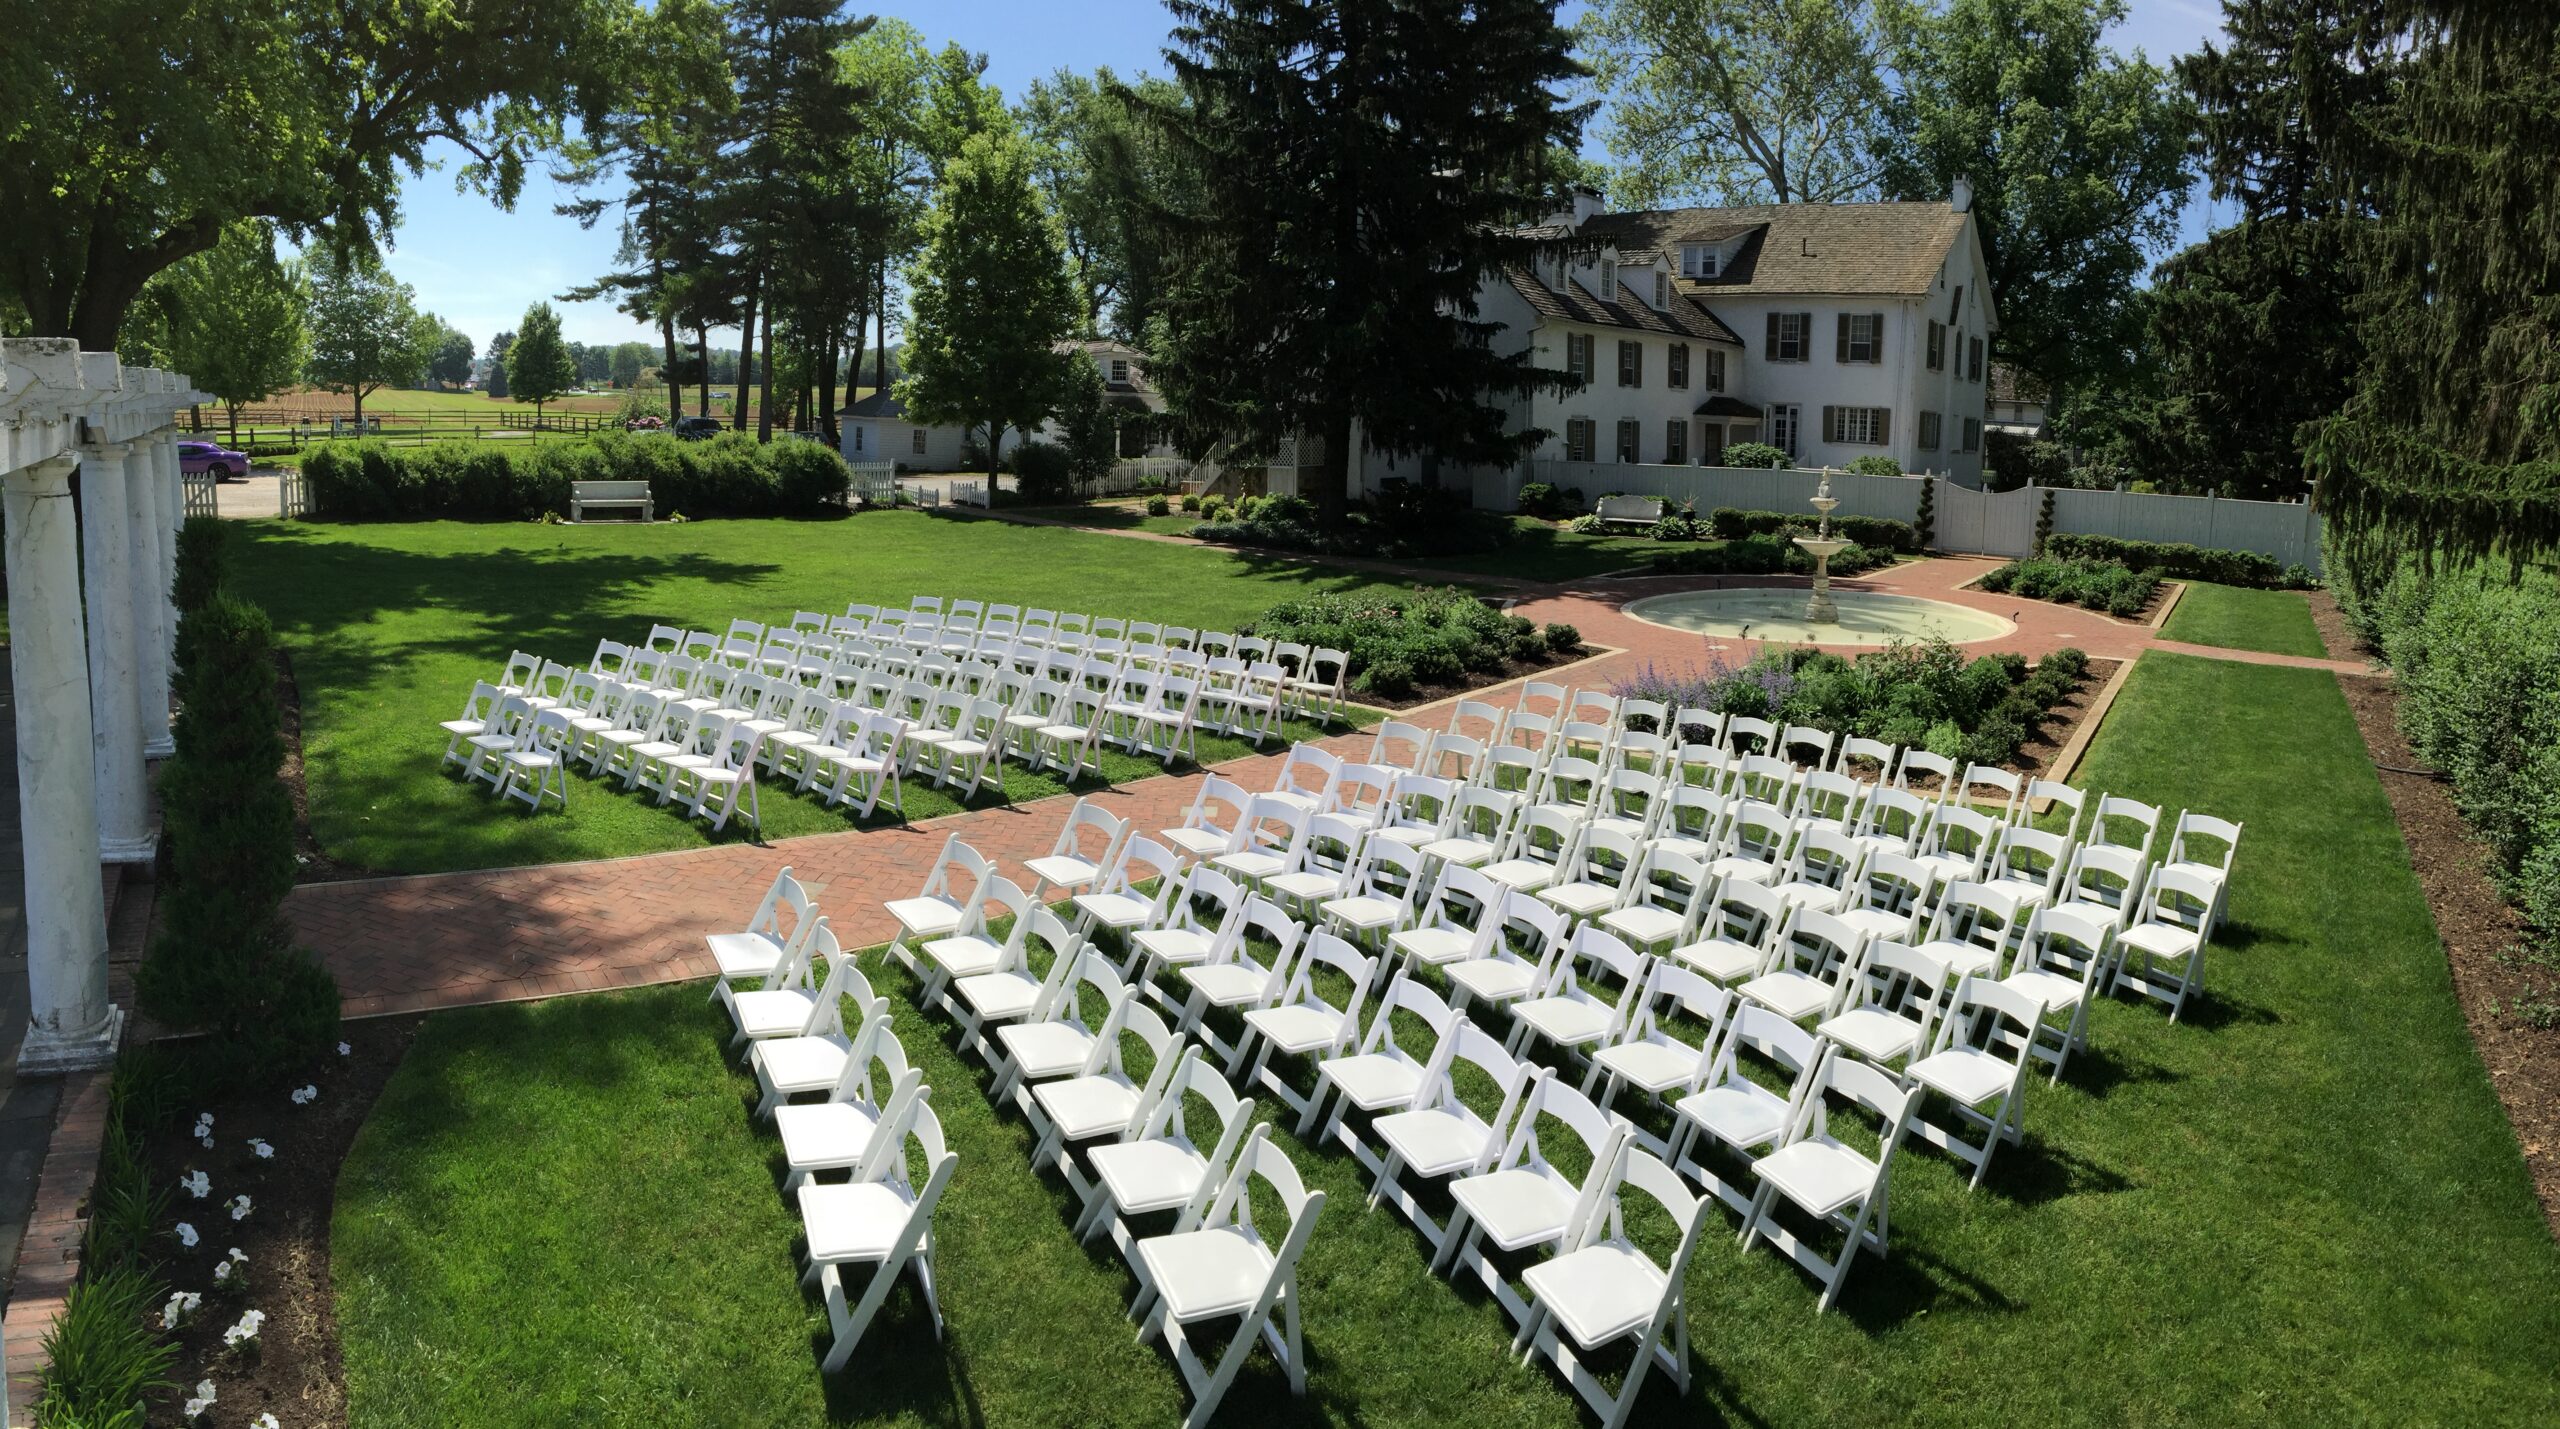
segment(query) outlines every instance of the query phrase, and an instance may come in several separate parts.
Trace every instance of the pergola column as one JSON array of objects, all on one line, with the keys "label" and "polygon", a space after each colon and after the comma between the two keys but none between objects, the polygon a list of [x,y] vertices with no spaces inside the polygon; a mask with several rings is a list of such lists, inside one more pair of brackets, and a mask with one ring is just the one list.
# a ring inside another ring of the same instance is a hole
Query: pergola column
[{"label": "pergola column", "polygon": [[145,756],[163,759],[175,751],[170,724],[170,659],[172,631],[167,504],[171,497],[169,477],[176,471],[176,429],[170,425],[144,439],[142,449],[132,464],[133,510],[127,527],[135,647],[138,665],[139,725]]},{"label": "pergola column", "polygon": [[19,1056],[20,1071],[32,1074],[102,1066],[114,1056],[123,1013],[109,1001],[88,670],[77,527],[68,481],[78,459],[66,453],[0,474],[0,506],[5,508],[12,692],[16,710],[16,755],[24,868],[31,1026]]},{"label": "pergola column", "polygon": [[[139,688],[139,658],[131,566],[134,472],[148,463],[136,442],[83,443],[79,526],[83,558],[81,570],[87,613],[87,638],[98,851],[107,862],[145,862],[157,846],[150,829]],[[27,825],[24,833],[34,838],[40,826]]]}]

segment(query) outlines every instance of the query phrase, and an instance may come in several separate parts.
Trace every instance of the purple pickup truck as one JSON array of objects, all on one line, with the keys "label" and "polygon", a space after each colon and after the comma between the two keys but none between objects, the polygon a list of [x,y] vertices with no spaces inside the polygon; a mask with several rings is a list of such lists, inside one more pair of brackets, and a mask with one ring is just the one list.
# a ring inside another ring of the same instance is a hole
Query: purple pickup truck
[{"label": "purple pickup truck", "polygon": [[180,441],[179,446],[181,469],[183,474],[211,473],[216,481],[245,479],[249,471],[249,459],[246,454],[203,441]]}]

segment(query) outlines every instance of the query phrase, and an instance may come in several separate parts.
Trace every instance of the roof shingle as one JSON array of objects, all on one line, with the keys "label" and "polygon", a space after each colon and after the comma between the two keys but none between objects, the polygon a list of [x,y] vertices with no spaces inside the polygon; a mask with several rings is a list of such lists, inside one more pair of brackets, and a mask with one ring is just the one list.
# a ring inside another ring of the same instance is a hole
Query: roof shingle
[{"label": "roof shingle", "polygon": [[1562,292],[1548,287],[1527,269],[1514,267],[1507,274],[1514,288],[1543,318],[1696,338],[1741,347],[1741,339],[1713,313],[1692,299],[1675,291],[1668,311],[1655,310],[1622,281],[1620,302],[1602,303],[1577,281],[1567,280]]},{"label": "roof shingle", "polygon": [[1580,239],[1613,244],[1622,253],[1676,250],[1682,242],[1723,242],[1743,233],[1750,235],[1716,278],[1678,280],[1681,291],[1703,298],[1722,292],[1760,294],[1920,295],[1931,291],[1951,246],[1963,230],[1964,216],[1942,201],[1763,205],[1642,211],[1593,215],[1580,227]]}]

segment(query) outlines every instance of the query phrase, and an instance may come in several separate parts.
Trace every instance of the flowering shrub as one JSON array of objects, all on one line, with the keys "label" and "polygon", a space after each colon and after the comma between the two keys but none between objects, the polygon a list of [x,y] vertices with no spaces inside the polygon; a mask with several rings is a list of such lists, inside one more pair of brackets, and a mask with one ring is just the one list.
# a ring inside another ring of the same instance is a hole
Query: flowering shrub
[{"label": "flowering shrub", "polygon": [[2116,561],[2085,558],[2038,557],[2007,564],[1983,575],[1977,583],[1983,590],[2078,605],[2122,618],[2138,615],[2158,590],[2162,573],[2156,569],[2137,571]]},{"label": "flowering shrub", "polygon": [[[1969,661],[1947,641],[1897,645],[1852,658],[1798,649],[1769,650],[1738,667],[1711,653],[1708,663],[1673,671],[1654,664],[1612,686],[1616,696],[1659,701],[1674,710],[1698,710],[1798,724],[1929,750],[1951,758],[1994,766],[2010,762],[2053,706],[2066,697],[2086,670],[2086,657],[2076,650],[2057,651],[2030,673],[2021,657],[1999,654]],[[1677,733],[1682,740],[1703,740],[1705,728],[1690,724]]]},{"label": "flowering shrub", "polygon": [[1392,594],[1318,595],[1275,605],[1256,618],[1248,632],[1274,640],[1346,651],[1356,686],[1385,698],[1402,698],[1417,684],[1453,684],[1469,672],[1500,673],[1511,659],[1539,659],[1548,647],[1534,623],[1506,614],[1455,588],[1417,588]]}]

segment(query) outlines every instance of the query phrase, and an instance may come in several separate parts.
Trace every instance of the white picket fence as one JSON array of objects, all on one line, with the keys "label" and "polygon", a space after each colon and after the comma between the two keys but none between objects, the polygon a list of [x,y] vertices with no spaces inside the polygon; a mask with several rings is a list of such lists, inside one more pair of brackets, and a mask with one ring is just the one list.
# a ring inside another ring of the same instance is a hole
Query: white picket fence
[{"label": "white picket fence", "polygon": [[[2053,488],[2055,532],[2255,551],[2281,562],[2321,570],[2322,517],[2308,503],[2236,500],[2120,491]],[[2030,553],[2046,488],[2031,487],[1989,493],[1940,478],[1865,476],[1833,471],[1830,476],[1839,514],[1916,521],[1923,481],[1935,480],[1934,542],[1939,550],[2017,557]],[[1822,472],[1536,460],[1528,463],[1526,479],[1582,490],[1587,501],[1613,491],[1694,502],[1702,515],[1719,506],[1749,510],[1808,511]],[[1506,484],[1478,482],[1477,504],[1490,506],[1488,486],[1506,490]]]},{"label": "white picket fence", "polygon": [[297,465],[287,465],[280,468],[279,493],[279,517],[291,519],[307,515],[310,509],[309,484]]},{"label": "white picket fence", "polygon": [[217,480],[210,472],[187,473],[183,477],[183,508],[185,517],[218,516]]},{"label": "white picket fence", "polygon": [[895,464],[890,462],[869,462],[865,463],[849,463],[851,475],[850,495],[870,505],[894,505],[897,494]]}]

